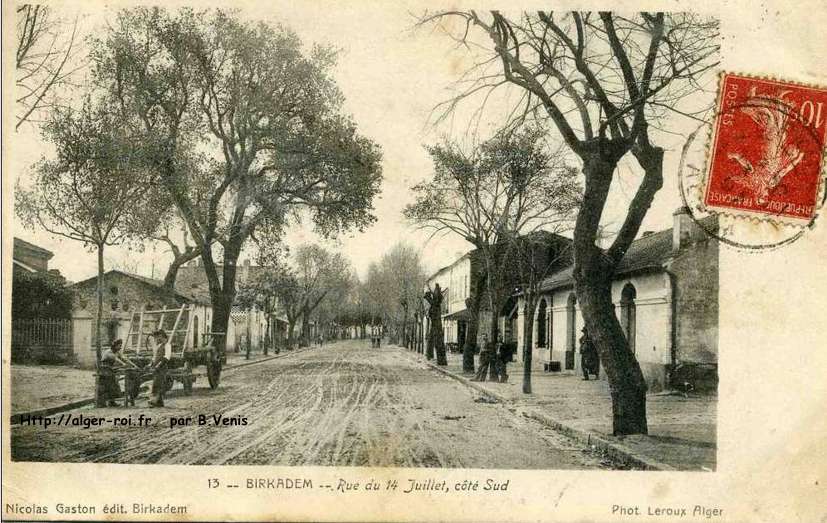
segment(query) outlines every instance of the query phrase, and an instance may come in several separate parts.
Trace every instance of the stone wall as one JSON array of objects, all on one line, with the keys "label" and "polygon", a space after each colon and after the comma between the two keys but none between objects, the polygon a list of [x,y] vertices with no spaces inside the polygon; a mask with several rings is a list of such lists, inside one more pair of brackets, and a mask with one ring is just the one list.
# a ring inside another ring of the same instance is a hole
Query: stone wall
[{"label": "stone wall", "polygon": [[719,287],[718,254],[718,242],[712,239],[695,243],[691,248],[681,251],[671,263],[670,270],[675,276],[676,326],[676,362],[716,363],[718,348],[718,298]]},{"label": "stone wall", "polygon": [[[170,308],[180,305],[183,301],[174,294],[165,292],[161,289],[118,272],[109,272],[104,275],[103,318],[112,317],[120,317],[120,313],[131,313],[142,308],[149,310],[155,310],[166,306]],[[97,305],[97,282],[95,278],[71,286],[74,293],[73,306],[73,312],[86,311],[95,312]]]},{"label": "stone wall", "polygon": [[719,292],[719,243],[713,239],[704,237],[692,239],[692,244],[680,250],[669,265],[670,272],[674,275],[675,287],[675,368],[672,373],[673,385],[679,387],[690,386],[698,391],[715,390],[717,386]]},{"label": "stone wall", "polygon": [[[129,325],[133,312],[141,310],[156,310],[165,306],[169,308],[179,307],[184,302],[174,294],[166,292],[159,288],[116,271],[110,271],[104,275],[104,289],[101,332],[102,336],[101,343],[105,349],[117,338],[123,339],[127,336]],[[95,367],[95,323],[97,304],[97,279],[93,278],[72,286],[73,296],[72,316],[74,324],[74,349],[75,359],[80,366],[87,368]]]},{"label": "stone wall", "polygon": [[[668,366],[671,362],[671,316],[671,296],[669,278],[664,272],[638,274],[616,279],[611,288],[617,316],[621,314],[621,295],[624,287],[631,285],[636,289],[634,343],[635,353],[648,384],[653,391],[661,390],[666,386]],[[559,362],[561,370],[568,370],[579,374],[581,370],[579,342],[584,324],[579,305],[575,301],[574,310],[574,345],[570,340],[572,329],[569,325],[569,297],[574,291],[570,288],[562,288],[554,292],[544,294],[543,299],[547,300],[549,345],[544,348],[537,346],[537,321],[533,325],[534,333],[533,340],[534,344],[532,358],[534,368],[542,368],[544,363]],[[573,354],[567,355],[574,368],[566,368],[567,352],[573,349]],[[522,339],[517,346],[522,351]],[[605,373],[601,373],[601,379],[605,379]]]}]

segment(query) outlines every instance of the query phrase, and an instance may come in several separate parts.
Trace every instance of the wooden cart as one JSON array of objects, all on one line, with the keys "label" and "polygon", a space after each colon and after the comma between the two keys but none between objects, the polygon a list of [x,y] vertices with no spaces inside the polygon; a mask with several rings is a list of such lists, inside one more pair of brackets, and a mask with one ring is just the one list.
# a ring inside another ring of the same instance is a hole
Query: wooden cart
[{"label": "wooden cart", "polygon": [[124,341],[123,356],[139,369],[147,369],[144,373],[133,369],[125,375],[127,388],[138,388],[142,382],[153,379],[149,371],[153,355],[150,342],[151,333],[163,329],[167,334],[172,350],[167,373],[167,390],[171,389],[176,381],[182,383],[185,395],[189,395],[196,380],[193,369],[204,364],[209,385],[213,390],[219,385],[222,366],[226,363],[226,354],[218,348],[222,345],[217,343],[225,333],[204,332],[199,340],[191,339],[194,311],[192,305],[184,305],[180,308],[133,312],[128,333]]}]

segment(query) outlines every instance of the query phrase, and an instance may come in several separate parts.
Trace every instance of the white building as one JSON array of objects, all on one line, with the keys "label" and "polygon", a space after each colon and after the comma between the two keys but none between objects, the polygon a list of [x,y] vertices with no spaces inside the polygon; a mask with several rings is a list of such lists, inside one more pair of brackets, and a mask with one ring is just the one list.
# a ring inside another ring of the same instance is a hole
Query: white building
[{"label": "white building", "polygon": [[[444,299],[442,305],[442,313],[445,346],[452,348],[461,347],[464,343],[468,326],[469,316],[466,305],[466,299],[470,297],[470,290],[472,271],[472,258],[471,253],[466,253],[451,264],[436,271],[427,281],[424,291],[435,288],[438,284],[444,293]],[[423,332],[427,333],[429,327],[427,313],[424,320]]]},{"label": "white building", "polygon": [[[700,225],[694,222],[683,208],[674,213],[674,228],[646,234],[634,242],[619,266],[611,289],[616,312],[651,390],[661,390],[671,381],[685,377],[700,386],[714,386],[717,382],[718,307],[718,242],[702,229],[717,229],[717,221],[705,218]],[[523,354],[523,333],[526,326],[533,329],[532,363],[535,369],[581,373],[579,341],[584,323],[573,289],[572,267],[568,267],[543,281],[542,293],[530,322],[525,322],[522,299],[515,313],[518,351]]]}]

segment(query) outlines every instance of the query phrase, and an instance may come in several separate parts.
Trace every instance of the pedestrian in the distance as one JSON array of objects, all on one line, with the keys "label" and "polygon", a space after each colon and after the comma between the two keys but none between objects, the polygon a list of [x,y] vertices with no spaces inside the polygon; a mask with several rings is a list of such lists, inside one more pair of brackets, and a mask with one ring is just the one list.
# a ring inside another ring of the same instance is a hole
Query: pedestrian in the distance
[{"label": "pedestrian in the distance", "polygon": [[164,407],[164,395],[166,391],[167,371],[167,367],[171,354],[171,345],[168,340],[168,336],[164,330],[158,330],[153,332],[150,338],[150,342],[153,353],[151,368],[153,372],[153,379],[151,393],[151,397],[148,403],[150,407]]},{"label": "pedestrian in the distance", "polygon": [[593,342],[584,327],[582,331],[582,335],[580,339],[581,363],[581,368],[583,375],[583,380],[588,381],[590,374],[595,374],[595,379],[599,379],[599,360],[597,350]]},{"label": "pedestrian in the distance", "polygon": [[490,369],[490,379],[495,382],[496,378],[495,362],[496,356],[496,349],[493,343],[489,341],[487,333],[483,333],[482,338],[482,349],[479,355],[479,366],[474,378],[470,381],[486,381]]},{"label": "pedestrian in the distance", "polygon": [[[499,359],[500,363],[499,376],[499,381],[502,383],[506,383],[508,379],[507,364],[512,361],[513,353],[513,347],[512,343],[506,343],[500,342],[499,347]],[[500,335],[500,339],[502,340],[502,335]]]}]

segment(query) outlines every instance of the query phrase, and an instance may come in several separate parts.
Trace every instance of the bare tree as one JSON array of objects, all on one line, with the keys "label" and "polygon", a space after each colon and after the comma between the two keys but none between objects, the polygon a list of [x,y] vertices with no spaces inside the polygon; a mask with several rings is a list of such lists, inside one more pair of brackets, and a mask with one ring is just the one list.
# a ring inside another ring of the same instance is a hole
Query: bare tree
[{"label": "bare tree", "polygon": [[[496,10],[485,14],[474,11],[447,11],[423,16],[421,23],[439,23],[448,18],[462,20],[461,32],[450,34],[458,44],[481,50],[482,59],[462,78],[467,83],[459,95],[441,108],[449,113],[461,100],[505,86],[516,88],[522,97],[508,126],[517,126],[534,118],[550,121],[566,145],[580,159],[586,187],[574,231],[574,267],[575,289],[587,330],[594,341],[611,385],[613,412],[613,430],[615,434],[647,433],[646,383],[614,313],[610,289],[615,270],[634,239],[657,191],[663,186],[663,149],[653,142],[651,131],[669,123],[669,112],[698,119],[705,107],[692,107],[690,94],[705,88],[707,73],[718,64],[718,22],[692,13],[640,13],[629,18],[612,13],[526,13],[510,17]],[[628,207],[625,218],[611,245],[603,250],[596,243],[601,218],[619,160],[630,153],[643,172],[642,180]]]},{"label": "bare tree", "polygon": [[365,283],[369,290],[375,311],[382,316],[383,324],[388,327],[394,343],[404,346],[410,335],[410,323],[419,303],[426,278],[420,255],[411,245],[405,242],[398,242],[392,246],[372,268]]},{"label": "bare tree", "polygon": [[75,62],[78,52],[77,38],[78,24],[77,17],[72,21],[64,20],[57,16],[51,6],[37,4],[21,4],[16,9],[16,54],[15,59],[16,73],[15,84],[18,92],[16,102],[19,108],[16,117],[15,130],[43,110],[53,108],[58,102],[57,91],[72,86],[72,75],[85,64]]},{"label": "bare tree", "polygon": [[309,325],[312,315],[329,295],[336,296],[349,288],[352,278],[352,271],[349,261],[340,253],[330,251],[317,244],[305,244],[297,247],[292,263],[298,283],[299,293],[299,310],[302,323],[302,335],[306,342],[309,335]]},{"label": "bare tree", "polygon": [[[540,126],[512,132],[503,132],[483,143],[470,153],[465,153],[454,143],[449,142],[428,148],[434,163],[434,178],[413,187],[416,201],[405,208],[404,213],[408,220],[436,234],[457,234],[474,246],[482,260],[482,269],[470,284],[473,291],[468,302],[470,319],[463,355],[463,371],[474,372],[473,355],[484,288],[492,316],[496,316],[510,292],[509,283],[504,276],[509,263],[507,238],[540,229],[556,229],[571,220],[571,212],[579,200],[579,188],[575,178],[575,171],[564,163],[561,155],[549,148],[543,139],[546,133]],[[490,338],[497,340],[497,322],[492,320]]]},{"label": "bare tree", "polygon": [[516,274],[519,282],[518,290],[523,300],[524,327],[523,332],[523,393],[528,394],[532,393],[531,373],[532,369],[533,327],[543,280],[557,270],[571,262],[571,244],[562,243],[556,233],[549,234],[545,231],[538,231],[524,236],[512,236],[507,238],[511,271]]},{"label": "bare tree", "polygon": [[436,355],[437,365],[443,366],[447,365],[447,358],[445,349],[444,332],[442,322],[442,305],[444,301],[447,289],[442,289],[437,282],[432,290],[429,286],[422,299],[427,303],[428,308],[427,312],[429,319],[429,328],[427,336],[426,358],[430,360]]}]

